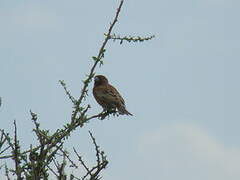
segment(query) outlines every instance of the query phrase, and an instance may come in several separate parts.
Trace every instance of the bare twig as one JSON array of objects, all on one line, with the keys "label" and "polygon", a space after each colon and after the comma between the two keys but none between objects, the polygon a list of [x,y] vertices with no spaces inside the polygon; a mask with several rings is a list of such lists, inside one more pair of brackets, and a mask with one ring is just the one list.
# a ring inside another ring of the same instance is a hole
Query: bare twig
[{"label": "bare twig", "polygon": [[20,160],[20,150],[19,143],[17,137],[17,129],[16,122],[14,119],[14,144],[13,151],[15,166],[15,172],[17,176],[17,179],[20,180],[22,179],[21,174],[22,173],[20,165],[21,161]]},{"label": "bare twig", "polygon": [[91,174],[90,170],[85,163],[82,158],[77,152],[75,148],[73,148],[75,154],[77,155],[78,159],[87,172],[87,174],[88,174],[92,175]]},{"label": "bare twig", "polygon": [[96,140],[91,132],[89,131],[90,136],[95,147],[96,157],[96,165],[91,168],[89,168],[83,160],[81,156],[77,153],[76,149],[74,147],[73,149],[78,158],[79,161],[86,171],[86,173],[82,178],[82,180],[85,180],[88,176],[88,179],[92,180],[96,180],[100,179],[99,173],[107,166],[108,162],[106,158],[106,156],[104,156],[104,152],[102,151],[100,151],[100,147],[97,145]]},{"label": "bare twig", "polygon": [[72,96],[70,92],[67,88],[66,84],[63,80],[59,80],[60,83],[64,89],[66,94],[73,104],[77,103],[76,102],[75,98]]},{"label": "bare twig", "polygon": [[0,154],[1,154],[8,150],[10,147],[10,146],[5,147],[3,150],[1,150],[4,145],[5,143],[6,145],[7,139],[7,138],[4,132],[4,130],[0,129],[1,136],[0,139],[0,151],[1,149]]},{"label": "bare twig", "polygon": [[7,178],[7,180],[10,180],[9,174],[9,170],[6,164],[5,167],[5,175]]},{"label": "bare twig", "polygon": [[95,139],[90,131],[89,132],[89,133],[95,147],[96,154],[97,160],[97,164],[100,165],[100,153],[99,146],[97,144]]}]

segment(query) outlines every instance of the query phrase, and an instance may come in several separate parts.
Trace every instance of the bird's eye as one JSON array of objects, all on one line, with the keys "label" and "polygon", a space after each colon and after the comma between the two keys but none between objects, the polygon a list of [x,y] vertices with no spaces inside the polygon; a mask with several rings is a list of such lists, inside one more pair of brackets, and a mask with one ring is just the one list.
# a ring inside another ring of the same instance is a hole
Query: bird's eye
[{"label": "bird's eye", "polygon": [[99,77],[95,76],[97,77],[94,77],[94,81],[99,81]]}]

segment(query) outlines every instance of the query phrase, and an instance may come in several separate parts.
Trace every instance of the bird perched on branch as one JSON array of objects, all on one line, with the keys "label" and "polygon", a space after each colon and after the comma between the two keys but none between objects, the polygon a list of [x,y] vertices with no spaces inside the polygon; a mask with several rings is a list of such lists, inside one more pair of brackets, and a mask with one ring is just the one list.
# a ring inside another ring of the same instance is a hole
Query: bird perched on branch
[{"label": "bird perched on branch", "polygon": [[103,107],[103,111],[114,111],[117,109],[119,113],[119,114],[124,115],[124,114],[128,115],[132,115],[131,113],[126,110],[126,108],[124,100],[121,96],[117,89],[108,83],[108,79],[104,76],[102,75],[98,75],[94,77],[94,83],[93,94],[97,102]]}]

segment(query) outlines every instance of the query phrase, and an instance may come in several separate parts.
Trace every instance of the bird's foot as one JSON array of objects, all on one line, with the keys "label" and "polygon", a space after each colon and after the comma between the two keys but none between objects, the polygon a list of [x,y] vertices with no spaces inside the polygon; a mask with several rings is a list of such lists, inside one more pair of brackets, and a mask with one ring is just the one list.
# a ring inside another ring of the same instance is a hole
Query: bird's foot
[{"label": "bird's foot", "polygon": [[112,114],[114,116],[118,116],[119,115],[117,111],[113,109],[109,109],[111,110],[105,110],[99,114],[100,116],[99,115],[100,120],[102,120],[106,118],[108,116]]}]

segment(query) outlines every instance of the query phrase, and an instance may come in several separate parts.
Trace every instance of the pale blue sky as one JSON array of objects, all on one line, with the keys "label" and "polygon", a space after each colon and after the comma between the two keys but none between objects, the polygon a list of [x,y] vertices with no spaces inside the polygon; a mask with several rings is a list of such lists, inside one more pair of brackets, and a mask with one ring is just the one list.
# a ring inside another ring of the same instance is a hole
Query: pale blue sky
[{"label": "pale blue sky", "polygon": [[[110,163],[104,174],[103,179],[108,180],[136,179],[141,180],[152,179],[177,180],[227,180],[240,180],[240,134],[239,129],[240,85],[239,81],[240,53],[240,31],[239,16],[240,0],[178,0],[160,1],[156,0],[142,1],[132,0],[125,2],[118,23],[115,27],[114,33],[124,35],[139,35],[146,36],[154,34],[156,38],[151,41],[137,44],[125,43],[121,45],[112,42],[108,44],[105,59],[105,65],[97,69],[97,73],[106,75],[111,83],[119,89],[125,99],[129,111],[135,115],[132,117],[122,116],[103,121],[94,120],[82,129],[78,129],[67,142],[68,147],[75,146],[87,159],[92,160],[92,149],[87,132],[91,130],[108,156]],[[36,112],[43,127],[55,130],[69,121],[72,107],[57,80],[64,80],[74,96],[78,96],[82,85],[81,80],[88,71],[92,64],[91,57],[96,55],[110,22],[114,15],[119,1],[88,1],[66,0],[38,1],[28,0],[18,1],[0,0],[0,80],[1,84],[0,93],[3,102],[0,112],[1,128],[12,131],[12,122],[16,118],[19,129],[19,135],[25,146],[33,142],[29,110]],[[89,98],[86,102],[92,105],[91,114],[97,113],[102,110],[90,94]]]}]

